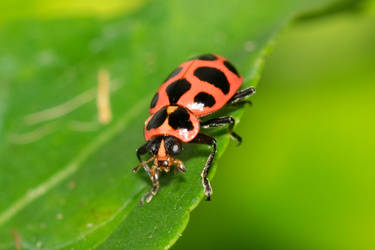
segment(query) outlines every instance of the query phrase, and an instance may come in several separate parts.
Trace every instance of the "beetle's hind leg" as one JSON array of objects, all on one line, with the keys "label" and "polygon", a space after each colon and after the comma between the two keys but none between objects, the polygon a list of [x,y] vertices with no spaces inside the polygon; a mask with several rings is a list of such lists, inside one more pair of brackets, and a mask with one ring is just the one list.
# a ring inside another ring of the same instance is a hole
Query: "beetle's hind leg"
[{"label": "beetle's hind leg", "polygon": [[204,128],[210,128],[223,126],[228,125],[228,132],[232,138],[236,140],[238,145],[240,145],[242,141],[242,139],[238,134],[233,131],[233,128],[235,124],[235,120],[233,117],[229,116],[222,116],[224,117],[220,117],[214,118],[204,122],[201,122],[201,127]]},{"label": "beetle's hind leg", "polygon": [[247,103],[251,105],[252,103],[248,100],[243,100],[246,98],[252,96],[256,92],[254,87],[249,87],[249,88],[237,91],[234,95],[227,103],[230,104],[243,104]]},{"label": "beetle's hind leg", "polygon": [[205,144],[208,145],[212,146],[212,150],[201,173],[202,180],[202,184],[204,189],[204,192],[207,198],[207,201],[209,201],[213,191],[212,190],[211,185],[207,177],[210,169],[212,165],[214,157],[216,153],[216,142],[215,138],[202,134],[198,134],[195,138],[191,143]]}]

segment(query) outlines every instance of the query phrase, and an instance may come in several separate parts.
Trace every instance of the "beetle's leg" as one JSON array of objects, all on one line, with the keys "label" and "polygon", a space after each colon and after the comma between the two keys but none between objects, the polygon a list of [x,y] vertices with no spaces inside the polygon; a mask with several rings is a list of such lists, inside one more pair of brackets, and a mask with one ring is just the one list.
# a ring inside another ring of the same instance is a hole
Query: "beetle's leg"
[{"label": "beetle's leg", "polygon": [[254,105],[253,104],[250,100],[239,100],[239,101],[231,103],[228,103],[228,105],[230,105],[232,107],[241,107],[247,104],[250,106]]},{"label": "beetle's leg", "polygon": [[148,203],[152,200],[152,199],[157,193],[159,189],[159,171],[155,165],[154,165],[150,171],[150,177],[152,181],[153,186],[151,190],[146,194],[143,196],[140,202],[141,207],[143,205],[145,201]]},{"label": "beetle's leg", "polygon": [[176,158],[173,162],[173,165],[175,165],[175,172],[179,172],[186,173],[186,170],[182,161],[177,159]]},{"label": "beetle's leg", "polygon": [[207,197],[208,202],[209,201],[213,191],[212,190],[211,185],[208,179],[207,178],[209,171],[212,165],[213,160],[216,152],[216,142],[215,138],[202,134],[198,134],[195,138],[191,143],[205,144],[208,145],[212,146],[212,150],[208,158],[201,174],[202,180],[202,184],[204,188],[204,192]]},{"label": "beetle's leg", "polygon": [[249,88],[237,91],[234,95],[227,103],[230,104],[243,103],[247,103],[251,104],[251,102],[243,99],[252,95],[256,92],[254,87],[249,87]]},{"label": "beetle's leg", "polygon": [[142,166],[145,168],[146,172],[147,172],[146,168],[145,167],[146,165],[148,169],[148,167],[146,163],[147,162],[142,161],[141,155],[143,155],[147,153],[147,143],[145,143],[145,144],[138,148],[136,152],[137,156],[138,159],[141,164],[138,165],[131,171],[136,172],[137,172],[141,165]]},{"label": "beetle's leg", "polygon": [[155,160],[155,157],[152,157],[146,161],[143,161],[136,166],[133,170],[134,173],[137,172],[141,165],[142,167],[143,165],[144,170],[150,175],[150,169],[148,165],[149,162]]},{"label": "beetle's leg", "polygon": [[241,144],[242,140],[242,139],[239,135],[232,131],[235,124],[235,120],[233,117],[227,116],[222,116],[224,117],[220,117],[214,118],[204,122],[201,122],[201,127],[204,128],[210,128],[223,126],[228,125],[228,131],[232,138],[236,140],[239,146]]}]

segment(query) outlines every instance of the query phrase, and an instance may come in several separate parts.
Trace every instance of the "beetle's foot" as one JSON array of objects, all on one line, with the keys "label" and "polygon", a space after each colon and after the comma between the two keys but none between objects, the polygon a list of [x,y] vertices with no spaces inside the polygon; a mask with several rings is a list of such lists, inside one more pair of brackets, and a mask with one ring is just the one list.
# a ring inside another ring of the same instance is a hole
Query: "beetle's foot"
[{"label": "beetle's foot", "polygon": [[241,145],[242,141],[241,135],[240,137],[237,133],[236,133],[232,131],[230,131],[230,134],[231,138],[237,142],[237,146]]},{"label": "beetle's foot", "polygon": [[206,200],[209,201],[211,200],[211,196],[213,192],[212,189],[211,185],[208,179],[204,177],[203,179],[202,177],[202,182],[204,190],[204,193],[206,196],[207,197]]},{"label": "beetle's foot", "polygon": [[175,167],[174,171],[175,173],[180,172],[184,173],[185,175],[186,171],[186,170],[182,161],[180,160],[175,159],[173,165],[174,163]]}]

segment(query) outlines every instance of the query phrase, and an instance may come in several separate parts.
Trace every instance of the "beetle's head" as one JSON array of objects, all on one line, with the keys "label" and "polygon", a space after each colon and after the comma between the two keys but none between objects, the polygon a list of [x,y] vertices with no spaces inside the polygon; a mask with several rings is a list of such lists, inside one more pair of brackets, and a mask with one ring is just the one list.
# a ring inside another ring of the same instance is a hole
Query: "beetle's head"
[{"label": "beetle's head", "polygon": [[148,141],[147,146],[147,151],[151,154],[152,154],[155,160],[154,159],[154,164],[161,168],[166,167],[166,168],[170,167],[173,163],[174,159],[174,156],[178,154],[182,151],[182,144],[180,140],[172,136],[158,136]]}]

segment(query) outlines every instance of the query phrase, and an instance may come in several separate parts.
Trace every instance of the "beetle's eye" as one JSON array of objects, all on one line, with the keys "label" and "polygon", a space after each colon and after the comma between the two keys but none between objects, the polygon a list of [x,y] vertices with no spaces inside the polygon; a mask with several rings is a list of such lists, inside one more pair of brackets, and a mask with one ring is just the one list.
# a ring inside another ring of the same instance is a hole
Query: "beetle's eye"
[{"label": "beetle's eye", "polygon": [[174,155],[179,154],[182,150],[182,146],[180,141],[172,137],[165,139],[165,146],[168,154],[170,155]]},{"label": "beetle's eye", "polygon": [[157,152],[157,148],[155,144],[154,143],[151,147],[151,152],[152,154],[156,154]]},{"label": "beetle's eye", "polygon": [[160,145],[161,138],[160,140],[160,138],[156,138],[150,141],[149,142],[147,146],[147,151],[151,154],[156,155],[158,152]]}]

